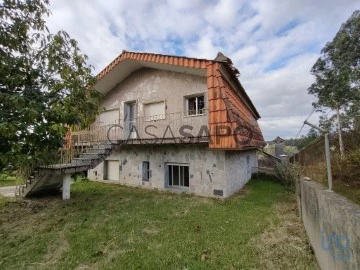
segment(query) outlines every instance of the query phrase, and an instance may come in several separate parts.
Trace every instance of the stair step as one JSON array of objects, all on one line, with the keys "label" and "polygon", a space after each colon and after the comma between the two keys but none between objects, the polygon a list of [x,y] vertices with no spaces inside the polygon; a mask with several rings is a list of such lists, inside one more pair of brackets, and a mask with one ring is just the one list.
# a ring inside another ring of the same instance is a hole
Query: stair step
[{"label": "stair step", "polygon": [[95,144],[97,145],[93,145],[92,148],[93,149],[110,149],[114,146],[111,144]]},{"label": "stair step", "polygon": [[98,149],[90,148],[86,150],[86,154],[92,154],[96,155],[98,154],[103,155],[101,154],[106,154],[106,153],[108,149]]},{"label": "stair step", "polygon": [[99,159],[101,155],[105,154],[106,153],[100,154],[102,153],[83,153],[78,157],[80,158],[89,159],[96,160],[94,159]]},{"label": "stair step", "polygon": [[91,165],[93,160],[94,159],[84,158],[75,158],[73,159],[71,164],[74,165],[80,165],[78,166],[87,165]]}]

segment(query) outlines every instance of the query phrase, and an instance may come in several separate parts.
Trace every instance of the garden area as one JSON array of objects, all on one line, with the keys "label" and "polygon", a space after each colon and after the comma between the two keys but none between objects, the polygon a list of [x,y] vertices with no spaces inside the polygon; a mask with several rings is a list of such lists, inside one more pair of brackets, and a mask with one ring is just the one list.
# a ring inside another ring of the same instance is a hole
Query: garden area
[{"label": "garden area", "polygon": [[0,249],[0,269],[7,269],[180,269],[319,269],[302,225],[296,214],[295,195],[279,184],[263,177],[259,177],[250,181],[243,190],[227,200],[221,200],[197,197],[189,194],[178,194],[85,181],[78,181],[72,185],[72,198],[68,201],[62,201],[60,196],[37,198],[32,200],[15,198],[0,198],[0,235],[2,242]]}]

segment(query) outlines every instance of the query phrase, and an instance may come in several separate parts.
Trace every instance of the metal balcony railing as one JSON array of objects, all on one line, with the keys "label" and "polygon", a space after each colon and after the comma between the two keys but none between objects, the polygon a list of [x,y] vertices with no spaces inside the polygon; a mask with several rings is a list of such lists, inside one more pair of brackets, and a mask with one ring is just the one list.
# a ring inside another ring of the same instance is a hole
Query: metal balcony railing
[{"label": "metal balcony railing", "polygon": [[201,137],[206,137],[206,133],[204,131],[208,124],[207,112],[203,109],[202,114],[192,114],[180,112],[167,114],[156,115],[149,117],[145,116],[131,119],[120,119],[106,125],[101,122],[96,122],[86,129],[70,133],[72,142],[79,146],[79,147],[93,144],[99,142],[109,141],[110,142],[132,140],[156,140],[192,137],[196,138]]}]

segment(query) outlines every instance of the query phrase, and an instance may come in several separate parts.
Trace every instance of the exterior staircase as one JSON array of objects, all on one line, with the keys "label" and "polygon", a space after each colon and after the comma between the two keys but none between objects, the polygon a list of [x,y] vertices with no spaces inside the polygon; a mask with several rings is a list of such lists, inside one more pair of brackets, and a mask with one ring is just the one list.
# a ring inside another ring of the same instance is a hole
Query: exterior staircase
[{"label": "exterior staircase", "polygon": [[[183,141],[182,135],[179,132],[181,126],[189,125],[195,127],[200,127],[207,122],[207,115],[205,114],[201,117],[184,117],[184,112],[179,112],[159,116],[151,122],[145,117],[138,117],[129,122],[127,119],[119,119],[106,125],[98,120],[85,129],[69,132],[66,138],[66,143],[62,149],[57,153],[49,153],[49,159],[46,164],[37,164],[30,166],[27,165],[18,169],[18,178],[21,182],[16,191],[16,195],[24,197],[28,197],[43,193],[48,194],[54,192],[58,192],[63,187],[63,198],[66,198],[64,191],[70,188],[70,176],[75,173],[86,171],[95,167],[111,155],[112,151],[117,151],[124,145],[136,145],[158,143],[164,144],[203,143],[208,141],[207,135],[195,137],[190,140]],[[153,134],[146,133],[147,127],[154,127],[155,124],[155,129],[150,129]],[[136,133],[131,129],[136,127]]]},{"label": "exterior staircase", "polygon": [[111,141],[111,142],[103,140],[104,141],[98,141],[94,143],[89,143],[85,145],[73,145],[67,149],[61,149],[59,155],[60,159],[56,164],[37,166],[32,167],[22,171],[21,176],[23,180],[23,184],[18,186],[17,191],[17,196],[28,197],[43,194],[51,194],[59,191],[63,184],[64,175],[70,175],[79,172],[86,171],[95,167],[107,158],[112,152],[120,149],[122,141]]}]

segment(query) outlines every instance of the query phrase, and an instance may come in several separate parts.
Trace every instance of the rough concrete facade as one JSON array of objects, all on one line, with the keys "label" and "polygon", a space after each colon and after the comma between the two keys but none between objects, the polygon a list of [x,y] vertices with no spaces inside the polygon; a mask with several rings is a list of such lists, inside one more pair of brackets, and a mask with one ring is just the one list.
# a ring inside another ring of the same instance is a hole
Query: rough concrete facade
[{"label": "rough concrete facade", "polygon": [[[111,180],[126,185],[163,189],[179,190],[203,196],[225,198],[242,188],[251,177],[252,168],[257,166],[256,151],[229,151],[219,150],[213,151],[209,149],[209,144],[202,141],[202,144],[172,145],[158,143],[152,146],[144,144],[123,147],[120,151],[111,155],[107,160],[88,172],[88,179],[96,181],[107,181]],[[164,133],[169,126],[174,137],[182,137],[178,128],[191,125],[191,131],[185,130],[193,136],[204,135],[202,128],[208,128],[208,114],[186,116],[186,98],[193,96],[204,95],[205,108],[207,108],[208,93],[206,77],[203,77],[175,72],[143,68],[136,71],[105,95],[102,106],[107,110],[115,110],[119,115],[119,119],[125,119],[125,107],[127,102],[136,102],[136,127],[139,134],[138,139],[148,139],[144,131],[150,124],[156,127],[146,130],[160,138],[171,137],[170,132]],[[189,167],[189,187],[174,188],[168,186],[167,163],[183,164]],[[143,120],[146,104],[158,101],[165,101],[165,119],[150,121]],[[143,181],[143,161],[150,162],[151,177],[149,181]],[[126,126],[121,120],[119,125]],[[118,137],[123,137],[124,133]]]},{"label": "rough concrete facade", "polygon": [[232,151],[226,151],[225,154],[226,173],[227,185],[227,196],[231,196],[234,193],[239,190],[247,183],[255,169],[258,167],[257,159],[257,155],[256,151],[248,151],[244,152]]},{"label": "rough concrete facade", "polygon": [[311,181],[307,178],[303,178],[298,185],[298,201],[302,219],[320,267],[325,270],[340,269],[350,269],[355,270],[360,269],[360,207],[346,199],[345,197],[334,192],[329,191],[319,183]]},{"label": "rough concrete facade", "polygon": [[124,103],[130,101],[138,101],[137,116],[139,117],[143,116],[143,105],[148,102],[165,100],[166,104],[166,114],[176,113],[184,111],[184,96],[196,94],[204,94],[207,101],[207,89],[206,78],[198,76],[167,71],[144,68],[133,73],[105,96],[103,102],[102,106],[107,109],[120,108],[120,118],[124,118]]},{"label": "rough concrete facade", "polygon": [[[206,111],[203,115],[189,116],[185,116],[186,110],[186,98],[195,95],[203,95],[205,102],[205,109],[207,106],[207,93],[206,78],[198,76],[154,69],[144,68],[135,72],[118,85],[105,96],[101,106],[107,110],[116,111],[119,121],[115,123],[124,127],[128,126],[125,122],[126,116],[125,104],[129,102],[135,102],[136,112],[136,129],[140,138],[147,139],[154,137],[163,138],[165,133],[170,134],[169,127],[174,137],[181,137],[180,128],[184,126],[191,126],[192,130],[187,132],[194,136],[198,136],[201,131],[201,126],[207,127],[208,123],[208,115]],[[163,101],[165,106],[165,119],[156,121],[146,121],[144,109],[146,104]],[[127,138],[127,133],[120,129],[118,137]]]},{"label": "rough concrete facade", "polygon": [[[242,188],[251,177],[251,166],[256,166],[256,151],[239,152],[213,151],[208,149],[206,144],[203,145],[193,145],[189,146],[173,145],[139,146],[133,146],[113,154],[108,160],[115,160],[119,162],[119,176],[118,183],[133,186],[142,186],[167,190],[180,190],[202,196],[226,198]],[[172,163],[185,164],[189,165],[189,176],[190,174],[189,188],[176,189],[167,185],[166,172],[165,168],[168,163]],[[89,180],[104,180],[104,163],[102,163],[88,173]],[[151,177],[149,181],[143,181],[142,176],[142,167],[143,161],[150,161]],[[214,190],[221,193],[218,195],[214,195]]]}]

